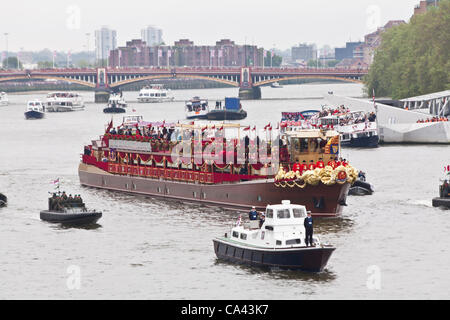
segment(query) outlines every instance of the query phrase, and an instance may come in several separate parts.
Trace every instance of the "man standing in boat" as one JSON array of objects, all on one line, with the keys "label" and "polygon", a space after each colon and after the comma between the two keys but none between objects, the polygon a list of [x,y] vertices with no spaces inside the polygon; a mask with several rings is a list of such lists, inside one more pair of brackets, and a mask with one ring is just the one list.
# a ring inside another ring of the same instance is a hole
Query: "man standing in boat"
[{"label": "man standing in boat", "polygon": [[250,221],[254,221],[258,219],[258,211],[257,213],[256,209],[254,205],[249,213],[249,219]]},{"label": "man standing in boat", "polygon": [[313,245],[313,238],[312,240],[313,232],[313,220],[311,216],[311,211],[309,211],[307,212],[307,216],[304,220],[304,224],[306,235],[305,240],[306,246],[308,246],[308,242],[312,247]]}]

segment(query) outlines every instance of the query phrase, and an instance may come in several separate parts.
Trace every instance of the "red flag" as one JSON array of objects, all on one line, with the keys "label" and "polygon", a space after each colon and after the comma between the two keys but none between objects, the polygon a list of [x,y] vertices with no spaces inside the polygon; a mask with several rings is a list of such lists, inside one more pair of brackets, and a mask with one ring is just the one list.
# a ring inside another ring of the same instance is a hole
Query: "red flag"
[{"label": "red flag", "polygon": [[211,128],[211,129],[215,129],[215,125],[214,124]]},{"label": "red flag", "polygon": [[108,133],[111,129],[113,125],[113,119],[110,120],[112,121],[110,121],[106,130],[105,133]]},{"label": "red flag", "polygon": [[254,129],[253,127],[252,131],[256,131],[256,126],[254,126]]},{"label": "red flag", "polygon": [[205,128],[204,126],[201,130],[202,132],[206,130],[207,129],[207,125]]},{"label": "red flag", "polygon": [[190,124],[190,125],[194,125],[195,123],[195,121],[191,121]]},{"label": "red flag", "polygon": [[223,126],[217,130],[220,130],[218,131],[223,130],[224,127]]},{"label": "red flag", "polygon": [[242,130],[246,131],[250,130],[250,126],[246,127]]}]

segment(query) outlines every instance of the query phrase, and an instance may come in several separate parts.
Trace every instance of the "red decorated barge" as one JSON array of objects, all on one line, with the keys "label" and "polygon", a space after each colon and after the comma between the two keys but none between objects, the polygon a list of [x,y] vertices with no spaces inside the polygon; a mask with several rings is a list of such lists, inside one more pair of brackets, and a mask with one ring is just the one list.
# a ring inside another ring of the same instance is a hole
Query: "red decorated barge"
[{"label": "red decorated barge", "polygon": [[[241,211],[246,211],[253,206],[262,211],[267,205],[279,203],[283,200],[289,200],[293,203],[304,205],[314,216],[333,217],[341,214],[355,171],[348,165],[343,166],[335,161],[339,150],[339,135],[336,131],[306,130],[295,132],[285,132],[277,138],[281,145],[269,142],[268,156],[279,155],[279,164],[255,161],[252,157],[252,147],[260,144],[259,137],[251,140],[252,133],[256,134],[255,128],[243,127],[238,124],[207,125],[154,123],[144,122],[141,117],[124,117],[123,123],[116,129],[109,123],[106,133],[85,147],[79,167],[80,183],[84,186],[191,202]],[[184,157],[182,162],[174,160],[174,148],[189,139],[193,147],[196,142],[195,130],[200,137],[203,153],[209,145],[216,143],[217,132],[223,132],[232,128],[238,136],[224,143],[222,154],[224,162],[207,159],[200,163],[194,160],[195,151],[188,160]],[[240,143],[245,144],[245,161],[241,165],[237,159],[237,149],[241,147]],[[266,126],[265,130],[272,135],[272,127]],[[269,140],[266,133],[266,140],[261,139],[261,143]],[[240,135],[248,136],[241,140]],[[189,138],[185,138],[188,131]]]}]

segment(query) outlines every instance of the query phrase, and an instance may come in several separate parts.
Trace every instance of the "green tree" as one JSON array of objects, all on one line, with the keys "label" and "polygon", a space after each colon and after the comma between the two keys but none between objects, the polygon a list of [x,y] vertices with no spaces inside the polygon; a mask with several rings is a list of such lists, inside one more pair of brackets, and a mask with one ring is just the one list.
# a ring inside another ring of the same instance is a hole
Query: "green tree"
[{"label": "green tree", "polygon": [[439,7],[430,9],[424,14],[414,16],[409,23],[395,27],[383,33],[381,46],[376,50],[373,64],[364,80],[366,93],[371,96],[374,89],[377,96],[389,96],[395,99],[400,99],[450,89],[450,0],[440,1]]},{"label": "green tree", "polygon": [[[280,67],[282,63],[282,57],[275,54],[274,55],[272,58],[272,66],[275,67]],[[268,54],[266,58],[264,59],[264,63],[265,67],[270,67],[271,65],[270,52],[268,52]]]},{"label": "green tree", "polygon": [[[7,57],[9,58],[5,58],[2,62],[2,67],[6,69],[17,69],[18,67],[18,61],[17,57]],[[21,62],[19,60],[19,69],[22,69],[23,66]]]}]

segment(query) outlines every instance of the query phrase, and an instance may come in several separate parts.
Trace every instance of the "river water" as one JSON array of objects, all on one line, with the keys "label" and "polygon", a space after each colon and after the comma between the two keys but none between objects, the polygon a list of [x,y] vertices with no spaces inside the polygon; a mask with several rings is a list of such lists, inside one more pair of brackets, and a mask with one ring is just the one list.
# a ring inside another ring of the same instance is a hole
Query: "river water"
[{"label": "river water", "polygon": [[[70,113],[47,113],[44,120],[26,121],[23,115],[26,102],[34,97],[45,101],[45,93],[26,94],[9,94],[10,106],[0,108],[0,191],[8,196],[8,207],[0,209],[0,299],[301,299],[448,299],[450,283],[448,268],[450,264],[450,211],[431,207],[431,199],[438,195],[438,181],[444,166],[450,162],[450,147],[443,145],[391,145],[369,150],[359,149],[343,149],[343,155],[353,166],[366,172],[368,181],[374,185],[376,192],[370,196],[350,198],[341,218],[316,220],[315,232],[321,234],[321,238],[337,247],[324,272],[317,274],[287,271],[266,271],[217,261],[213,248],[212,239],[227,232],[236,219],[236,213],[196,205],[81,187],[78,180],[77,169],[83,146],[102,133],[111,116],[102,113],[103,104],[88,103],[85,111]],[[330,90],[339,95],[362,96],[362,86],[355,84],[308,84],[262,89],[263,101],[242,101],[249,117],[241,122],[261,127],[279,120],[282,111],[298,111],[319,107],[327,102],[319,97]],[[39,210],[46,208],[48,192],[54,190],[50,182],[59,177],[67,193],[81,194],[89,207],[104,211],[97,226],[89,228],[66,228],[40,221]],[[177,102],[156,104],[130,103],[136,114],[153,121],[175,121],[184,119],[184,101],[196,95],[213,100],[237,95],[237,88],[223,89],[181,90],[174,91]],[[125,99],[136,102],[137,92],[124,92]],[[93,101],[93,92],[82,92],[86,102]]]}]

